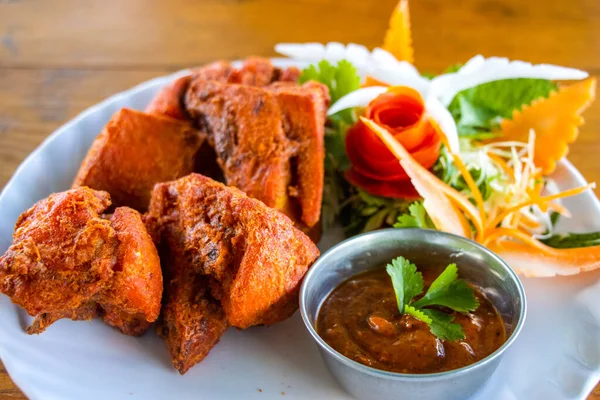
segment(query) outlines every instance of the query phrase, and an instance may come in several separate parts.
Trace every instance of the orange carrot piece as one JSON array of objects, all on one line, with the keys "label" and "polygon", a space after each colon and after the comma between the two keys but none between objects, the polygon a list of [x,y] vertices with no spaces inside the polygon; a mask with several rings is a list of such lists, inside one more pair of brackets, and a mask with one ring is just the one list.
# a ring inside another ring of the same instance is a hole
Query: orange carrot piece
[{"label": "orange carrot piece", "polygon": [[556,249],[545,245],[527,234],[523,234],[521,238],[528,241],[496,240],[486,246],[501,257],[517,272],[526,276],[539,277],[550,277],[558,275],[571,275],[595,269],[600,267],[600,246],[576,248]]},{"label": "orange carrot piece", "polygon": [[389,21],[389,26],[385,36],[382,48],[386,50],[396,57],[399,61],[406,61],[412,64],[414,63],[414,51],[412,45],[412,39],[408,0],[400,0],[393,12]]},{"label": "orange carrot piece", "polygon": [[512,140],[526,142],[531,129],[535,130],[536,138],[535,145],[536,151],[534,162],[537,167],[541,168],[543,175],[547,175],[554,171],[557,161],[567,154],[569,144],[576,140],[578,133],[578,128],[583,122],[581,114],[591,103],[595,99],[596,78],[592,78],[567,86],[562,87],[547,98],[536,100],[529,105],[523,107],[521,111],[515,110],[511,119],[506,119],[501,122],[501,141]]},{"label": "orange carrot piece", "polygon": [[576,195],[595,187],[595,183],[591,183],[584,186],[563,191],[557,194],[547,196],[535,197],[526,201],[511,207],[503,211],[487,224],[486,231],[493,229],[499,224],[509,215],[514,212],[516,212],[525,207],[530,206],[535,204],[539,206],[543,209],[550,202],[557,199]]}]

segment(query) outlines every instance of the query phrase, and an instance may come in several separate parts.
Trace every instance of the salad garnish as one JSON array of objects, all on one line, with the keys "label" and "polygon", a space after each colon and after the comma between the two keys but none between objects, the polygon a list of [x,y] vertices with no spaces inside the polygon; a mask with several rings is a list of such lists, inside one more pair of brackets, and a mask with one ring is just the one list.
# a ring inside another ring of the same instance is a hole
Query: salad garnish
[{"label": "salad garnish", "polygon": [[[595,98],[596,79],[579,69],[509,60],[505,58],[476,56],[464,63],[452,66],[439,76],[421,74],[414,65],[408,0],[401,0],[393,12],[382,47],[371,51],[362,45],[336,43],[284,44],[276,46],[276,50],[294,59],[313,63],[302,74],[302,80],[315,79],[328,85],[334,94],[334,101],[328,111],[329,118],[326,139],[326,186],[323,214],[329,224],[339,217],[347,236],[387,226],[437,229],[473,239],[504,256],[516,271],[533,276],[565,275],[600,267],[599,233],[557,233],[556,216],[569,219],[570,213],[561,200],[594,188],[592,184],[560,191],[552,175],[558,161],[565,156],[583,121],[581,114]],[[331,78],[339,75],[354,85],[334,85]],[[317,73],[325,62],[337,72]]]},{"label": "salad garnish", "polygon": [[[400,314],[407,314],[429,325],[431,333],[442,340],[455,341],[465,339],[465,334],[460,324],[453,322],[454,316],[441,310],[448,309],[462,313],[468,313],[476,310],[479,304],[474,294],[474,290],[463,280],[458,278],[458,269],[456,264],[450,264],[445,269],[432,283],[425,294],[417,300],[414,299],[424,291],[424,282],[422,273],[417,271],[416,265],[403,257],[398,257],[386,266],[386,270],[392,281]],[[438,309],[427,307],[438,307]]]}]

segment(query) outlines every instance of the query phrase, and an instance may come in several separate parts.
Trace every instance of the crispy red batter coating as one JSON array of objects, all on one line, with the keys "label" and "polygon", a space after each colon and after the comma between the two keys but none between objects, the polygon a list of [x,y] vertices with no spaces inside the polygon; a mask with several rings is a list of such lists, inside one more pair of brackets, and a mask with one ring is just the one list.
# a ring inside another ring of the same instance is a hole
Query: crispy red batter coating
[{"label": "crispy red batter coating", "polygon": [[[231,326],[243,328],[258,324],[272,324],[289,317],[296,309],[299,286],[304,274],[320,253],[308,237],[294,227],[289,218],[234,188],[225,186],[199,174],[192,174],[176,181],[156,185],[146,218],[146,223],[163,250],[163,267],[167,266],[171,282],[165,296],[165,304],[159,330],[174,358],[174,366],[189,366],[206,355],[208,349],[216,343],[216,334],[223,326],[223,315]],[[197,333],[172,335],[173,327],[185,327],[185,321],[202,320],[204,328]],[[189,296],[181,293],[204,294],[202,301],[188,302]],[[172,349],[200,349],[188,358],[181,352]],[[190,274],[205,278],[200,281],[189,278]],[[223,314],[214,305],[221,303]],[[161,331],[164,327],[168,328],[166,333]]]},{"label": "crispy red batter coating", "polygon": [[182,104],[184,95],[191,81],[192,76],[207,80],[227,81],[234,71],[230,63],[223,61],[218,61],[199,68],[195,69],[189,74],[177,79],[163,87],[155,96],[145,109],[146,113],[161,115],[184,121],[188,120],[188,116]]},{"label": "crispy red batter coating", "polygon": [[210,295],[207,277],[196,274],[189,270],[175,273],[166,288],[165,296],[169,299],[164,306],[156,331],[165,342],[172,357],[174,367],[182,374],[204,359],[212,348],[216,345],[229,326],[224,311],[219,302]]},{"label": "crispy red batter coating", "polygon": [[104,190],[110,193],[115,206],[128,206],[140,211],[145,211],[148,205],[152,189],[155,183],[176,179],[192,172],[194,165],[194,156],[203,141],[200,135],[187,124],[173,119],[144,113],[124,108],[115,114],[92,145],[75,179],[73,187],[87,186],[97,190]]},{"label": "crispy red batter coating", "polygon": [[163,87],[155,96],[151,102],[146,107],[145,112],[151,114],[163,115],[169,117],[179,120],[186,121],[188,117],[182,105],[183,96],[191,80],[190,74],[177,79]]},{"label": "crispy red batter coating", "polygon": [[284,127],[287,137],[299,144],[296,160],[292,164],[296,166],[297,186],[297,198],[300,204],[302,214],[301,219],[309,228],[316,225],[320,218],[324,179],[324,130],[326,115],[330,100],[328,90],[324,85],[310,81],[301,86],[293,83],[277,82],[267,88],[277,95],[278,101],[284,117]]},{"label": "crispy red batter coating", "polygon": [[36,317],[28,333],[40,333],[56,320],[63,318],[77,320],[93,318],[98,315],[103,315],[106,321],[128,334],[141,334],[158,316],[162,291],[162,276],[157,252],[137,212],[128,208],[117,209],[111,222],[99,216],[110,206],[110,196],[105,192],[83,187],[51,195],[22,214],[17,221],[12,245],[0,259],[0,290],[31,315]]},{"label": "crispy red batter coating", "polygon": [[282,115],[275,95],[257,87],[200,80],[193,80],[188,90],[185,102],[189,115],[199,123],[201,127],[208,135],[209,142],[213,145],[228,185],[234,186],[242,190],[248,195],[264,202],[267,206],[285,211],[289,201],[287,190],[291,180],[289,158],[295,150],[293,143],[286,138],[282,125]]},{"label": "crispy red batter coating", "polygon": [[228,61],[219,61],[191,70],[190,74],[179,78],[164,86],[155,96],[145,109],[147,113],[162,115],[184,121],[189,119],[182,103],[186,91],[192,79],[213,80],[231,83],[239,83],[248,85],[265,86],[277,81],[288,82],[297,82],[301,71],[295,67],[290,67],[283,70],[273,66],[269,59],[257,57],[250,57],[245,60],[240,69],[235,69]]},{"label": "crispy red batter coating", "polygon": [[118,207],[110,219],[111,225],[115,230],[119,244],[113,280],[99,301],[103,310],[102,316],[105,322],[118,328],[125,333],[131,335],[139,335],[146,331],[150,324],[157,319],[160,313],[163,283],[160,261],[156,248],[138,212],[127,207]]}]

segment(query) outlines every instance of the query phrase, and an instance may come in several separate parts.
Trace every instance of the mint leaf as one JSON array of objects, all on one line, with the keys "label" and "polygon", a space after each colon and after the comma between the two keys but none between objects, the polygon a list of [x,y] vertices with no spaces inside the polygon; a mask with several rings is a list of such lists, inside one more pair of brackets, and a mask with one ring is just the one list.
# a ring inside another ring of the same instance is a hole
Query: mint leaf
[{"label": "mint leaf", "polygon": [[404,308],[404,313],[410,315],[419,320],[428,324],[428,325],[432,323],[432,319],[423,312],[423,310],[416,309],[415,307],[409,305],[405,305]]},{"label": "mint leaf", "polygon": [[396,257],[391,263],[386,266],[386,271],[391,278],[397,301],[399,311],[402,312],[407,304],[409,304],[413,297],[419,294],[423,291],[424,283],[423,278],[421,273],[417,271],[416,266],[403,257]]},{"label": "mint leaf", "polygon": [[395,228],[413,228],[436,229],[435,225],[433,223],[427,213],[423,205],[423,201],[418,201],[413,203],[409,207],[409,213],[401,215],[397,218],[397,222],[392,226]]},{"label": "mint leaf", "polygon": [[466,282],[462,280],[458,280],[458,269],[456,264],[450,264],[438,277],[431,285],[425,295],[420,299],[412,304],[415,307],[420,308],[434,305],[447,307],[453,310],[464,313],[475,310],[479,305],[472,288],[468,286]]},{"label": "mint leaf", "polygon": [[578,233],[558,234],[552,235],[550,238],[539,240],[549,246],[555,248],[575,248],[588,247],[600,245],[600,232],[593,232],[591,233]]},{"label": "mint leaf", "polygon": [[509,79],[482,84],[463,91],[456,95],[449,107],[449,109],[457,124],[459,135],[477,138],[481,134],[489,133],[497,128],[499,121],[503,118],[512,118],[513,111],[519,110],[524,106],[539,98],[548,97],[552,91],[556,91],[557,87],[552,81],[538,79]]},{"label": "mint leaf", "polygon": [[428,324],[431,332],[437,337],[442,340],[451,341],[456,341],[465,339],[466,337],[460,324],[452,322],[455,318],[451,315],[437,310],[425,309],[420,312],[432,321]]}]

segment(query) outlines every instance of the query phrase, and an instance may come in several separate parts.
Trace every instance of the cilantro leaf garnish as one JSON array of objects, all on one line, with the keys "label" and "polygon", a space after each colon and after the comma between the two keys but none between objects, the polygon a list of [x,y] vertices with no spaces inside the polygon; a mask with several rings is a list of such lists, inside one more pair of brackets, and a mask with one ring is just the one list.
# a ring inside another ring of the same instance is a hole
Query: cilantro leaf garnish
[{"label": "cilantro leaf garnish", "polygon": [[[303,70],[299,78],[299,83],[303,83],[312,80],[322,83],[328,87],[331,99],[331,104],[333,104],[342,97],[360,88],[360,77],[356,69],[352,63],[346,60],[341,60],[335,65],[325,60],[321,60],[316,67],[313,63]],[[341,120],[351,124],[355,121],[352,109],[347,109],[333,115],[330,119],[335,120]]]},{"label": "cilantro leaf garnish", "polygon": [[426,317],[430,318],[432,322],[428,324],[431,332],[437,337],[442,340],[452,341],[456,341],[465,339],[465,335],[461,325],[452,321],[456,318],[449,314],[437,310],[427,309],[423,309],[422,312]]},{"label": "cilantro leaf garnish", "polygon": [[422,274],[417,270],[416,266],[404,257],[398,257],[386,266],[386,270],[391,279],[400,313],[405,313],[427,324],[434,335],[443,340],[453,341],[464,339],[465,335],[460,324],[452,322],[455,316],[436,309],[424,308],[431,306],[445,307],[458,312],[465,313],[474,311],[479,305],[473,290],[464,280],[458,279],[458,267],[454,264],[450,264],[433,282],[423,297],[413,302],[415,297],[422,293],[424,286]]},{"label": "cilantro leaf garnish", "polygon": [[428,324],[429,325],[433,322],[432,318],[431,318],[425,314],[423,310],[421,310],[409,305],[405,305],[404,308],[404,313],[410,315],[419,320]]},{"label": "cilantro leaf garnish", "polygon": [[436,229],[435,225],[433,223],[427,213],[423,205],[423,201],[418,201],[413,203],[409,207],[409,213],[401,215],[397,218],[397,222],[392,226],[395,228],[413,228]]},{"label": "cilantro leaf garnish", "polygon": [[395,259],[385,267],[389,276],[391,277],[398,305],[398,310],[404,310],[405,306],[417,295],[423,291],[424,283],[423,278],[421,273],[417,271],[416,266],[406,259],[400,256]]},{"label": "cilantro leaf garnish", "polygon": [[480,305],[475,297],[473,289],[463,280],[458,280],[458,269],[456,264],[450,264],[436,279],[431,285],[425,295],[420,299],[412,304],[419,308],[431,305],[443,306],[462,313],[473,311]]}]

